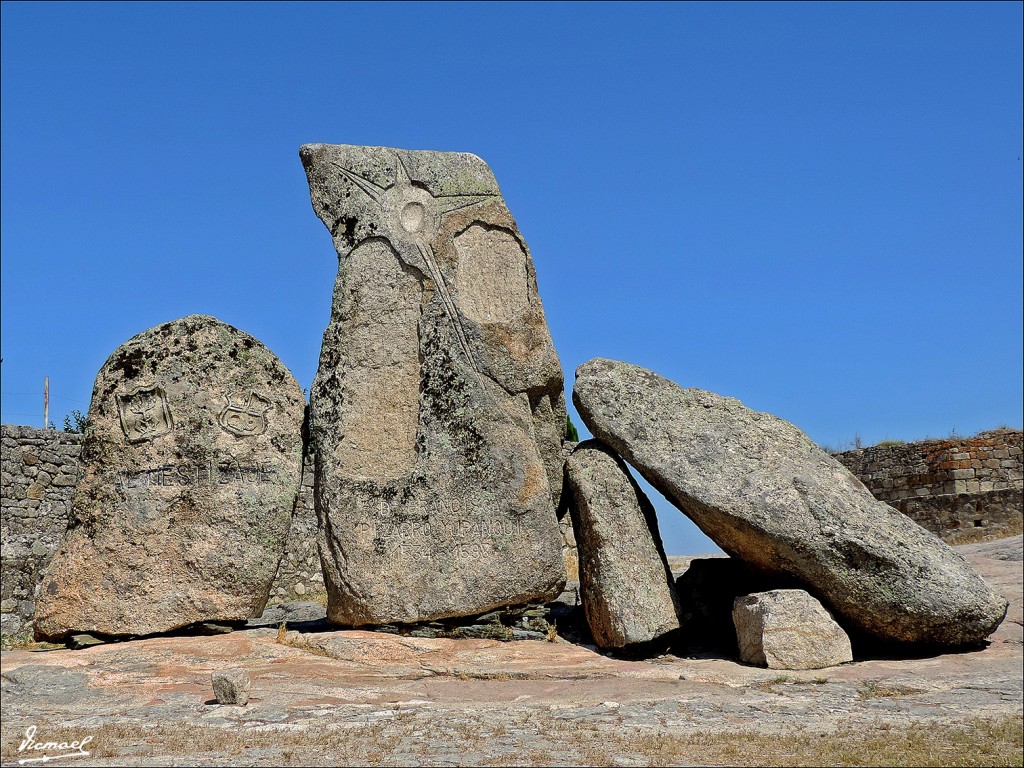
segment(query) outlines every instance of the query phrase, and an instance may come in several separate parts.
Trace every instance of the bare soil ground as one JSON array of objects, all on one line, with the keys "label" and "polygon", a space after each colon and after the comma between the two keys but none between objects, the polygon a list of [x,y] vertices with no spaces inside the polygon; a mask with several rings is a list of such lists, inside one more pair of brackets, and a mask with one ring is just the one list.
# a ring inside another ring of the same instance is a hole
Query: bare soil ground
[{"label": "bare soil ground", "polygon": [[[1011,604],[1007,618],[985,648],[913,659],[869,659],[824,670],[779,673],[742,665],[731,659],[664,656],[644,661],[619,660],[568,642],[425,639],[359,631],[284,633],[264,628],[206,637],[161,637],[70,651],[5,651],[2,655],[2,726],[0,744],[3,765],[62,753],[61,749],[18,751],[32,725],[36,742],[69,742],[91,736],[84,755],[51,760],[53,765],[548,765],[999,765],[1022,764],[1022,662],[1024,655],[1020,537],[958,548]],[[253,681],[252,700],[244,707],[216,705],[210,672],[226,668],[246,669]]]}]

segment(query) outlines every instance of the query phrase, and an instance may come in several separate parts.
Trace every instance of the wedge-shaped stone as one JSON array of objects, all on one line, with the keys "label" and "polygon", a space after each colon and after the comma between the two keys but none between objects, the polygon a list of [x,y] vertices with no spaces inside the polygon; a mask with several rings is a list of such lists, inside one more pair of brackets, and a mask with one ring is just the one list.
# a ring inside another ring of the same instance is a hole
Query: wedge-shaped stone
[{"label": "wedge-shaped stone", "polygon": [[109,635],[141,635],[165,631],[201,621],[240,621],[261,614],[284,547],[300,481],[305,401],[300,386],[276,356],[255,338],[211,317],[190,316],[154,328],[130,339],[110,356],[96,377],[82,454],[83,475],[72,500],[72,526],[44,576],[36,613],[36,633],[54,639],[77,631]]},{"label": "wedge-shaped stone", "polygon": [[316,456],[316,497],[330,621],[348,625],[406,622],[479,613],[496,607],[557,596],[565,578],[554,506],[561,488],[561,443],[565,428],[563,379],[541,306],[532,259],[487,165],[474,155],[318,144],[301,148],[314,210],[332,234],[340,262],[332,309],[311,394],[312,438]]},{"label": "wedge-shaped stone", "polygon": [[893,508],[875,499],[857,478],[792,425],[766,413],[753,412],[737,400],[694,389],[686,389],[644,368],[597,358],[577,368],[573,398],[578,411],[593,435],[612,447],[729,554],[767,572],[794,576],[845,621],[843,625],[887,641],[951,645],[978,642],[996,629],[1006,612],[1007,601],[993,592],[964,559],[942,541]]},{"label": "wedge-shaped stone", "polygon": [[598,440],[580,443],[566,462],[566,473],[572,493],[570,509],[578,547],[581,602],[595,642],[602,648],[618,648],[652,641],[679,628],[678,609],[673,578],[665,557],[657,525],[655,510],[620,458]]},{"label": "wedge-shaped stone", "polygon": [[825,608],[806,591],[797,589],[782,589],[736,597],[732,613],[741,661],[773,669],[818,669],[849,662],[853,659],[850,639]]}]

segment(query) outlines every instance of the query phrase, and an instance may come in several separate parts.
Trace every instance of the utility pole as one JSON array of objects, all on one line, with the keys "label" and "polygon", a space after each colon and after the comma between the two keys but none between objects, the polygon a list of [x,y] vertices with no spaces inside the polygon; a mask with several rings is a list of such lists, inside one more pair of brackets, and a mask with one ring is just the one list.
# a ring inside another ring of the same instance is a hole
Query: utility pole
[{"label": "utility pole", "polygon": [[44,379],[44,412],[43,429],[47,429],[49,424],[48,414],[49,412],[49,380],[47,375]]}]

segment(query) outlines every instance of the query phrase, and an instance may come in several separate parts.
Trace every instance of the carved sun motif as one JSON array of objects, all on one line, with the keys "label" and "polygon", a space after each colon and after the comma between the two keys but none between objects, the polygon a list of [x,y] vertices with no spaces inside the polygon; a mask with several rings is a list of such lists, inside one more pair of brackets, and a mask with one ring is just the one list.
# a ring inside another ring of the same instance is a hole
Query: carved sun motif
[{"label": "carved sun motif", "polygon": [[427,273],[436,286],[445,312],[451,321],[465,356],[475,370],[479,368],[470,350],[462,320],[456,309],[449,287],[438,265],[431,244],[437,234],[443,215],[478,204],[497,196],[493,193],[469,195],[433,195],[427,190],[414,184],[400,155],[395,153],[395,182],[391,187],[384,188],[337,164],[332,164],[343,176],[373,200],[380,209],[393,245],[407,263],[421,263],[426,267]]}]

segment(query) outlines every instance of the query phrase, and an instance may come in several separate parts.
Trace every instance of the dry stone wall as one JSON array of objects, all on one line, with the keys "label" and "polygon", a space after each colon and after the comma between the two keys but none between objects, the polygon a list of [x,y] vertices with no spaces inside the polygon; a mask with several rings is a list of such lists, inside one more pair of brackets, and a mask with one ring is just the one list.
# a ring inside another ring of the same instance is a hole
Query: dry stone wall
[{"label": "dry stone wall", "polygon": [[[71,498],[79,476],[82,434],[4,424],[0,428],[2,487],[0,521],[0,568],[1,574],[0,630],[4,636],[30,635],[37,594],[42,574],[69,525]],[[316,599],[325,593],[316,540],[317,524],[312,495],[313,475],[311,461],[307,456],[299,498],[294,512],[286,549],[270,592],[270,603]]]},{"label": "dry stone wall", "polygon": [[30,627],[41,575],[68,526],[72,492],[78,478],[82,435],[52,430],[43,430],[25,426],[1,425],[0,430],[0,476],[2,480],[2,500],[0,504],[0,567],[2,571],[0,597],[0,629],[4,635],[23,635]]},{"label": "dry stone wall", "polygon": [[1021,533],[1024,502],[1024,457],[1022,453],[1024,434],[1021,430],[1000,429],[981,433],[974,437],[930,440],[902,444],[877,446],[836,454],[836,458],[855,474],[877,498],[894,506],[949,543],[958,544],[994,539]]}]

